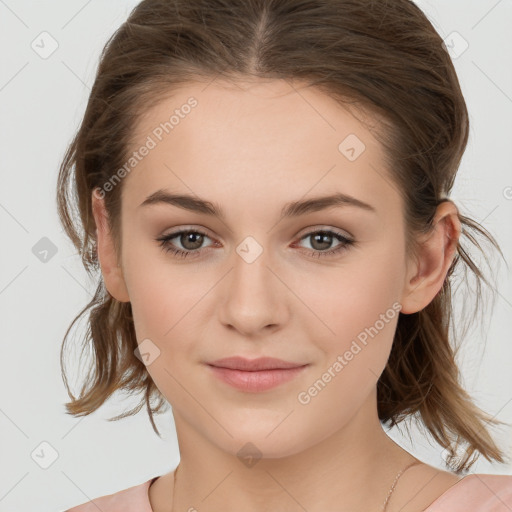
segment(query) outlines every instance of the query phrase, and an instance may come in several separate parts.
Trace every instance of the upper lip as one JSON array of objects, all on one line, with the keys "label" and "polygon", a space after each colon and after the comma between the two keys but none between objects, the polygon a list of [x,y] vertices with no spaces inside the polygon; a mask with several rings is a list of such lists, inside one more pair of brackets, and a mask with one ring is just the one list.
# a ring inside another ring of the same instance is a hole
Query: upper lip
[{"label": "upper lip", "polygon": [[304,364],[285,361],[280,359],[269,357],[263,357],[255,359],[248,359],[237,356],[219,359],[208,364],[213,366],[246,371],[254,371],[274,369],[286,369],[304,366]]}]

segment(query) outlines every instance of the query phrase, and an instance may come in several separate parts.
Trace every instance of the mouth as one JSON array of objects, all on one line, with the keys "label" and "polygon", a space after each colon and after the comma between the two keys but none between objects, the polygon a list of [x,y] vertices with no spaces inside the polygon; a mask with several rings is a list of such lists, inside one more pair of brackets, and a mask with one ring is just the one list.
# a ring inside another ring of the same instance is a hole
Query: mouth
[{"label": "mouth", "polygon": [[238,356],[234,356],[226,358],[220,359],[207,364],[209,364],[213,366],[236,370],[251,371],[273,370],[278,369],[291,369],[300,367],[305,365],[305,363],[296,363],[271,357],[262,357],[254,359],[249,359]]},{"label": "mouth", "polygon": [[295,363],[273,358],[262,358],[250,360],[239,357],[233,357],[218,360],[207,365],[211,370],[214,376],[218,378],[225,383],[241,391],[250,392],[261,392],[274,388],[291,380],[301,374],[309,364]]}]

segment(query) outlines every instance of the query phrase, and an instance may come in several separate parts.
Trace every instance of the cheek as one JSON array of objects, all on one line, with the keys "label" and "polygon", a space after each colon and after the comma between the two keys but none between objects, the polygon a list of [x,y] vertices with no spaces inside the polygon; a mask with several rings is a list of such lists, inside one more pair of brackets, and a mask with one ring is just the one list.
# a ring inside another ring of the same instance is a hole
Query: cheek
[{"label": "cheek", "polygon": [[343,371],[330,370],[337,375],[344,375],[336,378],[341,393],[356,386],[362,386],[368,390],[374,385],[385,366],[390,353],[400,311],[401,284],[403,280],[404,264],[402,258],[393,245],[377,247],[365,254],[361,253],[347,260],[345,264],[335,269],[330,267],[323,275],[316,275],[310,280],[305,276],[301,284],[302,296],[310,309],[316,313],[316,317],[308,315],[309,319],[302,324],[302,328],[307,331],[307,338],[314,341],[323,353],[323,366],[328,369],[337,362],[338,356],[342,357]]},{"label": "cheek", "polygon": [[147,241],[138,245],[127,237],[125,246],[127,249],[123,256],[123,271],[132,307],[135,326],[139,342],[142,338],[153,337],[160,344],[164,344],[166,339],[172,337],[175,330],[181,328],[194,314],[194,307],[207,292],[209,287],[206,279],[198,279],[197,271],[193,272],[187,265],[176,264],[171,255],[167,255],[158,246],[158,242]]},{"label": "cheek", "polygon": [[[310,294],[311,302],[326,326],[320,324],[317,319],[313,319],[302,326],[308,331],[307,338],[314,341],[323,354],[308,380],[298,393],[297,400],[307,423],[321,416],[325,422],[322,426],[324,435],[334,431],[349,421],[373,395],[379,378],[388,360],[399,315],[398,289],[396,281],[401,273],[386,265],[382,267],[350,267],[333,274],[327,286],[322,288],[324,292],[323,299],[314,301]],[[310,424],[310,436],[317,435]],[[312,289],[305,284],[304,290]],[[365,410],[372,410],[373,404]]]},{"label": "cheek", "polygon": [[126,260],[127,274],[126,280],[131,301],[135,333],[139,344],[148,338],[152,343],[151,348],[157,355],[147,367],[149,375],[164,397],[175,406],[179,407],[188,405],[188,396],[171,376],[175,376],[181,382],[187,382],[187,389],[191,384],[180,374],[184,361],[191,362],[198,358],[194,351],[195,345],[189,341],[197,338],[197,327],[201,322],[197,317],[201,308],[201,298],[205,296],[211,286],[205,279],[200,279],[186,271],[184,266],[175,266],[168,264],[160,257],[154,258],[149,265],[149,259],[145,260],[142,254],[135,252]]}]

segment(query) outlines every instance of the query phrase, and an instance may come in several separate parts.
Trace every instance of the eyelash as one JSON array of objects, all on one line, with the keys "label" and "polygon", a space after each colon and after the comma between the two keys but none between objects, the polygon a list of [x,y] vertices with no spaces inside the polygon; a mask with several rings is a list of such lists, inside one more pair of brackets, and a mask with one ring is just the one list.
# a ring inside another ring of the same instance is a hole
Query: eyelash
[{"label": "eyelash", "polygon": [[[175,247],[169,241],[183,234],[191,234],[189,233],[199,234],[204,236],[210,238],[208,235],[200,230],[181,230],[155,239],[160,243],[161,248],[167,253],[171,253],[176,257],[183,258],[187,257],[191,254],[197,253],[201,251],[201,249],[191,250],[182,250]],[[342,235],[332,230],[319,230],[315,231],[312,231],[304,235],[300,240],[302,240],[316,234],[324,234],[331,235],[342,243],[334,249],[323,251],[313,250],[309,250],[310,256],[318,258],[332,256],[345,250],[355,243],[354,240],[349,239]]]}]

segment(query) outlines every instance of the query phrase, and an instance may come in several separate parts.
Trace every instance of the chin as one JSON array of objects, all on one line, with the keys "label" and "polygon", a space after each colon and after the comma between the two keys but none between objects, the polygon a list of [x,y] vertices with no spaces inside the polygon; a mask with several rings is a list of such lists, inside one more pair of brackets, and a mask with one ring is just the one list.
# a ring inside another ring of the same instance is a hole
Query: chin
[{"label": "chin", "polygon": [[271,428],[264,427],[259,429],[252,427],[245,429],[226,427],[233,437],[228,439],[225,435],[222,440],[217,439],[218,446],[223,450],[237,457],[249,468],[265,459],[279,459],[289,457],[304,451],[308,446],[306,439],[298,432],[291,434],[289,430],[284,425],[286,421],[280,426],[274,422]]}]

